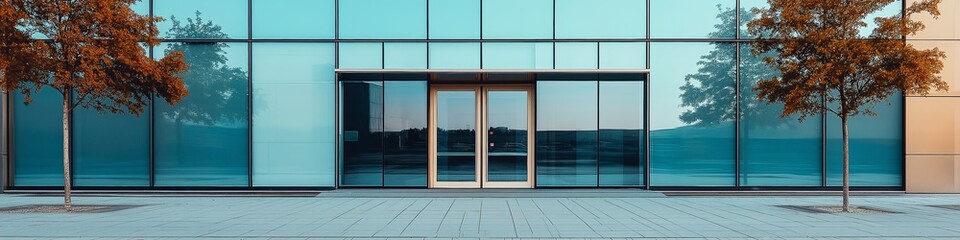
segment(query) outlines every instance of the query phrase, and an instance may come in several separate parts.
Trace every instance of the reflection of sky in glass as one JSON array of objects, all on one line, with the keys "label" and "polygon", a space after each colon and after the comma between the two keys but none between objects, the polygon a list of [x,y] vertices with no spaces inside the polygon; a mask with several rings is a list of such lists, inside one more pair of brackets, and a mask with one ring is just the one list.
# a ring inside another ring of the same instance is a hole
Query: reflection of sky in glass
[{"label": "reflection of sky in glass", "polygon": [[469,130],[475,130],[476,112],[476,91],[464,91],[442,90],[437,92],[437,126],[439,129],[452,130],[456,129]]},{"label": "reflection of sky in glass", "polygon": [[600,127],[603,129],[617,129],[621,130],[625,129],[634,130],[642,129],[643,120],[642,116],[643,104],[643,83],[638,81],[632,82],[623,81],[621,82],[601,82],[599,87],[600,93],[599,103]]},{"label": "reflection of sky in glass", "polygon": [[154,5],[154,12],[155,16],[163,17],[166,20],[156,25],[161,32],[160,36],[166,37],[166,33],[173,25],[171,20],[171,16],[176,17],[178,21],[181,21],[181,25],[187,24],[186,18],[195,19],[197,10],[202,13],[201,17],[204,22],[211,21],[215,24],[222,27],[221,31],[229,36],[229,38],[247,38],[247,13],[248,9],[246,0],[206,0],[202,1],[190,0],[155,0]]},{"label": "reflection of sky in glass", "polygon": [[557,38],[642,38],[646,35],[645,22],[646,2],[635,0],[558,0],[556,4],[556,32]]},{"label": "reflection of sky in glass", "polygon": [[597,105],[598,97],[596,81],[539,81],[537,84],[537,131],[575,131],[580,130],[591,131],[595,131],[597,127]]},{"label": "reflection of sky in glass", "polygon": [[425,69],[427,62],[427,43],[385,43],[383,53],[384,60],[383,64],[385,69]]},{"label": "reflection of sky in glass", "polygon": [[385,81],[384,102],[385,105],[384,110],[384,131],[389,132],[398,132],[402,130],[427,128],[427,87],[426,82],[418,81],[415,82]]},{"label": "reflection of sky in glass", "polygon": [[378,38],[401,39],[422,39],[426,37],[426,0],[339,0],[339,33],[341,38],[356,39],[374,39]]},{"label": "reflection of sky in glass", "polygon": [[429,24],[430,28],[429,37],[432,39],[477,39],[480,35],[480,0],[430,0],[429,5]]},{"label": "reflection of sky in glass", "polygon": [[310,38],[333,39],[335,34],[335,0],[254,0],[252,8],[253,38]]},{"label": "reflection of sky in glass", "polygon": [[526,39],[530,38],[541,39],[548,39],[553,37],[553,24],[554,24],[552,0],[525,0],[521,1],[511,0],[485,0],[482,4],[482,34],[484,39]]},{"label": "reflection of sky in glass", "polygon": [[561,43],[556,43],[556,54],[557,56],[556,69],[597,69],[598,62],[597,58],[598,44],[595,42],[570,42],[572,43],[563,42]]},{"label": "reflection of sky in glass", "polygon": [[[650,0],[651,9],[650,24],[651,38],[706,38],[708,34],[717,30],[715,25],[720,22],[717,16],[721,10],[716,6],[720,4],[722,9],[731,8],[735,8],[735,0],[700,0],[692,1],[662,0]],[[723,26],[731,29],[736,26]],[[736,36],[727,36],[731,38]]]},{"label": "reflection of sky in glass", "polygon": [[[247,45],[239,43],[222,43],[227,45],[221,48],[225,53],[223,55],[226,60],[226,65],[232,68],[239,68],[243,71],[248,71],[247,61],[248,57],[247,52]],[[155,48],[154,59],[161,59],[171,44],[196,44],[196,46],[202,46],[206,43],[162,43]]]},{"label": "reflection of sky in glass", "polygon": [[339,68],[344,69],[382,69],[383,60],[382,43],[367,43],[339,43]]},{"label": "reflection of sky in glass", "polygon": [[547,43],[483,43],[482,52],[483,56],[482,61],[482,67],[485,69],[549,69],[553,67],[553,43],[545,42]]},{"label": "reflection of sky in glass", "polygon": [[480,43],[429,43],[429,68],[434,69],[480,69]]},{"label": "reflection of sky in glass", "polygon": [[699,68],[697,63],[701,56],[713,49],[714,45],[707,43],[651,43],[651,71],[650,75],[651,97],[650,108],[651,120],[650,124],[652,130],[670,129],[688,125],[680,121],[679,116],[689,107],[681,107],[680,88],[684,83],[685,76],[692,73],[696,73]]},{"label": "reflection of sky in glass", "polygon": [[[879,17],[889,17],[899,15],[902,9],[902,1],[894,1],[876,12],[867,15],[864,20],[868,26],[861,28],[860,37],[868,37],[876,27],[876,23],[874,22],[874,18]],[[767,0],[741,0],[741,8],[747,11],[751,11],[755,8],[765,8],[769,6]],[[739,26],[745,31],[746,26]]]},{"label": "reflection of sky in glass", "polygon": [[626,42],[602,42],[599,47],[599,55],[600,59],[599,64],[599,69],[646,69],[646,43]]},{"label": "reflection of sky in glass", "polygon": [[492,128],[501,127],[506,127],[513,130],[527,130],[527,91],[489,91],[487,97],[487,115],[488,126]]}]

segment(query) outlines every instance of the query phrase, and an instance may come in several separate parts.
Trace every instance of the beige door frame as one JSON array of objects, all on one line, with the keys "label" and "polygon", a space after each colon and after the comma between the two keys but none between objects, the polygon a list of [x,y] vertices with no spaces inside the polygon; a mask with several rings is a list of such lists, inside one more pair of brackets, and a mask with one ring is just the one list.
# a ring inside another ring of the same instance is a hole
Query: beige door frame
[{"label": "beige door frame", "polygon": [[[534,117],[534,91],[532,85],[431,85],[429,93],[429,117],[428,146],[429,152],[428,187],[435,188],[534,188],[534,136],[535,132]],[[488,182],[487,155],[488,137],[486,133],[488,127],[487,123],[488,109],[487,98],[490,91],[512,91],[527,91],[527,136],[528,140],[527,151],[527,180],[523,182]],[[475,101],[475,123],[476,129],[475,144],[477,145],[475,154],[475,181],[469,182],[445,182],[437,181],[437,109],[437,91],[472,91],[476,94]]]}]

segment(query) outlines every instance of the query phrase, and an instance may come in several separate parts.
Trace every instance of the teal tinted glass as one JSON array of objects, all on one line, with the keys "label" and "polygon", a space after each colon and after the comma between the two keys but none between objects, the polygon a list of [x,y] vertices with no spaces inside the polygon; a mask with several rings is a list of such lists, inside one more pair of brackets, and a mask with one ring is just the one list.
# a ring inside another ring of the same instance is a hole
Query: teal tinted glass
[{"label": "teal tinted glass", "polygon": [[[206,0],[202,1],[190,0],[154,0],[154,15],[166,20],[157,24],[161,37],[173,39],[188,38],[220,39],[225,38],[247,38],[248,20],[248,11],[247,0]],[[219,31],[212,31],[217,29],[205,26],[209,24],[220,27]]]},{"label": "teal tinted glass", "polygon": [[729,59],[735,59],[736,49],[735,44],[719,43],[655,43],[651,45],[650,108],[650,136],[651,186],[731,186],[735,184],[735,106],[736,102],[735,77],[735,62]]},{"label": "teal tinted glass", "polygon": [[131,5],[131,9],[137,14],[146,16],[150,14],[149,9],[149,1],[151,0],[140,0]]},{"label": "teal tinted glass", "polygon": [[594,38],[644,38],[646,34],[646,2],[634,0],[556,0],[556,37],[581,39]]},{"label": "teal tinted glass", "polygon": [[427,43],[384,43],[384,69],[427,69]]},{"label": "teal tinted glass", "polygon": [[875,12],[868,14],[863,21],[866,23],[866,26],[860,28],[860,37],[869,37],[872,33],[877,27],[875,20],[878,17],[882,17],[887,18],[900,15],[903,9],[903,0],[895,0],[885,6],[879,10]]},{"label": "teal tinted glass", "polygon": [[598,84],[596,80],[591,81],[538,81],[536,96],[536,174],[536,186],[598,186]]},{"label": "teal tinted glass", "polygon": [[204,43],[165,43],[154,50],[166,53],[174,50],[184,52],[186,61],[191,67],[182,77],[190,94],[175,106],[159,103],[155,105],[156,111],[154,116],[155,186],[248,186],[248,109],[247,44],[225,43],[208,44]]},{"label": "teal tinted glass", "polygon": [[480,0],[429,0],[429,37],[432,39],[476,39],[480,37]]},{"label": "teal tinted glass", "polygon": [[426,39],[426,0],[339,0],[339,30],[340,38],[351,39]]},{"label": "teal tinted glass", "polygon": [[425,187],[427,183],[428,151],[427,120],[428,112],[428,85],[426,81],[385,81],[384,85],[383,144],[384,148],[383,167],[383,186],[416,186]]},{"label": "teal tinted glass", "polygon": [[32,101],[29,105],[24,105],[24,95],[14,92],[11,103],[12,109],[12,149],[14,153],[13,169],[14,175],[13,182],[14,186],[63,186],[63,163],[62,98],[58,92],[50,88],[45,87],[42,91],[31,95]]},{"label": "teal tinted glass", "polygon": [[548,39],[553,38],[553,0],[526,0],[522,1],[508,0],[486,0],[482,2],[482,35],[484,39]]},{"label": "teal tinted glass", "polygon": [[646,69],[646,43],[630,42],[601,42],[599,48],[599,69]]},{"label": "teal tinted glass", "polygon": [[343,137],[342,147],[342,160],[340,184],[344,186],[383,186],[383,180],[383,115],[384,103],[383,92],[383,81],[345,81],[341,83],[341,109]]},{"label": "teal tinted glass", "polygon": [[73,131],[74,185],[79,186],[149,186],[149,161],[150,156],[149,127],[150,108],[146,107],[144,114],[139,117],[127,114],[100,113],[91,109],[75,109],[73,115]]},{"label": "teal tinted glass", "polygon": [[383,43],[339,43],[339,68],[346,69],[382,69],[383,61]]},{"label": "teal tinted glass", "polygon": [[551,69],[553,66],[553,43],[547,42],[541,43],[483,43],[482,52],[482,67],[485,69]]},{"label": "teal tinted glass", "polygon": [[[850,162],[850,185],[855,186],[903,186],[903,163],[904,159],[903,144],[903,95],[898,93],[873,106],[873,111],[877,116],[860,115],[852,117],[848,123]],[[826,147],[827,159],[826,165],[827,175],[827,182],[829,186],[842,186],[842,131],[840,118],[833,114],[827,116],[827,143]]]},{"label": "teal tinted glass", "polygon": [[331,117],[335,115],[334,55],[335,51],[333,43],[255,43],[253,47],[253,126],[253,186],[333,186],[335,177],[335,119]]},{"label": "teal tinted glass", "polygon": [[651,38],[736,38],[736,10],[736,0],[709,0],[687,1],[665,0],[650,0],[650,24]]},{"label": "teal tinted glass", "polygon": [[818,115],[808,117],[802,122],[798,121],[798,116],[794,115],[784,118],[780,118],[784,105],[780,103],[770,103],[756,99],[758,92],[752,89],[759,80],[779,76],[779,71],[764,63],[761,56],[751,55],[748,45],[741,45],[740,77],[740,91],[742,95],[740,99],[740,184],[744,186],[820,186],[822,182],[822,117]]},{"label": "teal tinted glass", "polygon": [[252,38],[319,39],[332,39],[335,35],[335,23],[336,17],[335,0],[253,0],[252,13]]},{"label": "teal tinted glass", "polygon": [[429,68],[434,69],[480,69],[480,43],[429,43]]},{"label": "teal tinted glass", "polygon": [[560,42],[556,44],[556,69],[597,69],[599,64],[598,59],[598,43],[594,42]]},{"label": "teal tinted glass", "polygon": [[598,161],[599,181],[599,186],[638,186],[643,185],[644,179],[645,157],[645,137],[643,111],[643,103],[644,95],[642,81],[625,81],[607,82],[601,81],[599,87],[599,157]]}]

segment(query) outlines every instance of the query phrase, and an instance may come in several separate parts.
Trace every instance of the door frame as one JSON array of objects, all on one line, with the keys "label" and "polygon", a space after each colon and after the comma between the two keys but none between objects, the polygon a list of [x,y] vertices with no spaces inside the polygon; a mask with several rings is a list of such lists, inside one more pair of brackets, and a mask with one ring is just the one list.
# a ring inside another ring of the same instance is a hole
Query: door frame
[{"label": "door frame", "polygon": [[[429,84],[428,109],[428,188],[533,188],[535,181],[534,157],[535,143],[535,87],[531,84]],[[527,182],[489,182],[487,176],[487,125],[487,106],[486,101],[488,94],[491,91],[520,90],[527,92],[527,136],[528,140],[527,151]],[[437,181],[437,109],[437,91],[474,91],[476,95],[475,106],[475,143],[477,147],[475,151],[475,181],[469,182],[445,182]]]}]

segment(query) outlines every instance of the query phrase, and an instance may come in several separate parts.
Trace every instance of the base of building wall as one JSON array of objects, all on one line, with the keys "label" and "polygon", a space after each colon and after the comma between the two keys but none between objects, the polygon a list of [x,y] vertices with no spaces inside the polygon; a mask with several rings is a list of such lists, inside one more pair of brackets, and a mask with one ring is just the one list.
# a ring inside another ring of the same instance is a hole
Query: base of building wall
[{"label": "base of building wall", "polygon": [[960,156],[956,155],[907,155],[906,160],[906,191],[909,193],[960,193]]}]

